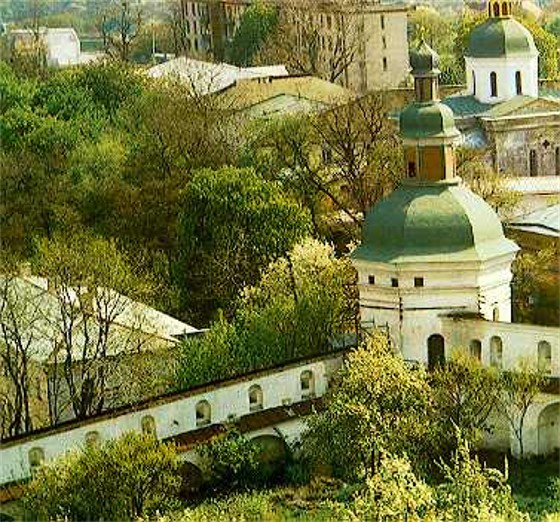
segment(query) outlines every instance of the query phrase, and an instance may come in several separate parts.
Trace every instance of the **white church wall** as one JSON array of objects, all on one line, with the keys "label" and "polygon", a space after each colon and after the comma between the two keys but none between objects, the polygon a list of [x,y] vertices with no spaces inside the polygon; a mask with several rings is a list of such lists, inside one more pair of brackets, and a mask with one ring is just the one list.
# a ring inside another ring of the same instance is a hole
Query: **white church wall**
[{"label": "white church wall", "polygon": [[[512,56],[493,58],[481,58],[465,57],[467,86],[468,92],[473,95],[482,103],[497,103],[506,101],[517,96],[516,73],[520,71],[522,84],[522,95],[538,97],[538,55],[534,56]],[[492,96],[490,75],[496,73],[497,96]]]},{"label": "white church wall", "polygon": [[[166,439],[197,429],[196,406],[200,401],[207,400],[211,409],[210,424],[226,423],[250,413],[248,391],[251,386],[258,384],[263,390],[263,410],[302,401],[313,396],[322,396],[327,390],[329,379],[341,364],[342,355],[334,355],[317,360],[293,365],[277,371],[265,371],[247,378],[242,378],[151,402],[133,411],[129,410],[120,414],[108,414],[97,419],[91,419],[60,427],[43,433],[33,434],[18,440],[4,442],[0,447],[0,484],[30,477],[29,451],[36,447],[41,449],[47,461],[63,455],[67,451],[83,447],[87,433],[97,432],[101,441],[115,438],[128,431],[141,431],[143,418],[149,414],[155,421],[156,434],[159,439]],[[292,440],[298,436],[302,423],[289,423],[279,431]],[[313,389],[305,391],[301,388],[300,374],[311,370],[313,377]]]}]

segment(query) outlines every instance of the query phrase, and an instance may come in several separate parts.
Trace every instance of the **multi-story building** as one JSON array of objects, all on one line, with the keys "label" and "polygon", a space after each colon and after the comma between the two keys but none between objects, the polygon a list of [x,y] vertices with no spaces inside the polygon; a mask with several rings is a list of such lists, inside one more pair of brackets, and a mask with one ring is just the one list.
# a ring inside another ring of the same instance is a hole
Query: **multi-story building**
[{"label": "multi-story building", "polygon": [[[320,48],[317,52],[321,61],[331,61],[335,53],[340,53],[340,45],[333,44],[334,31],[345,36],[344,46],[353,46],[351,63],[336,79],[337,83],[361,93],[374,90],[400,86],[408,74],[407,7],[401,4],[386,5],[377,0],[355,0],[338,4],[331,2],[318,2],[314,4],[316,11],[311,17],[307,11],[310,3],[305,2],[306,20],[318,26]],[[226,45],[233,37],[242,15],[253,0],[181,0],[181,11],[188,42],[188,50],[196,57],[212,56],[216,61],[223,61]],[[280,8],[286,0],[268,0]],[[297,8],[297,3],[292,1],[289,9]]]}]

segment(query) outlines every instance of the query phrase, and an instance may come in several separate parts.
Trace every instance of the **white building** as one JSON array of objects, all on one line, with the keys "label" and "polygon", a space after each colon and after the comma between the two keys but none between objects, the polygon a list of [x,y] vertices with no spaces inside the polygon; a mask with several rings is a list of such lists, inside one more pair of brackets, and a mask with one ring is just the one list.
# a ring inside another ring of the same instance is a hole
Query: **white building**
[{"label": "white building", "polygon": [[73,28],[43,28],[39,29],[38,34],[36,34],[30,29],[26,29],[14,30],[10,32],[11,44],[12,50],[16,52],[25,52],[31,49],[36,45],[41,45],[45,52],[47,65],[53,67],[61,67],[80,64],[82,60],[81,59],[80,41],[77,34]]},{"label": "white building", "polygon": [[[450,108],[438,101],[438,56],[424,43],[411,56],[417,100],[400,114],[400,125],[407,165],[407,178],[390,196],[375,205],[366,216],[362,243],[353,254],[353,261],[358,273],[361,317],[364,327],[387,326],[392,340],[405,359],[434,367],[449,358],[456,349],[469,352],[483,363],[505,370],[514,368],[522,362],[537,364],[552,377],[552,384],[557,386],[560,375],[560,329],[511,323],[511,264],[519,247],[505,238],[499,218],[489,205],[469,190],[456,175],[454,150],[460,135]],[[527,424],[526,453],[548,453],[560,448],[560,430],[552,428],[560,424],[560,394],[541,395],[529,412],[532,424]],[[488,441],[490,445],[517,450],[507,432],[504,437]]]}]

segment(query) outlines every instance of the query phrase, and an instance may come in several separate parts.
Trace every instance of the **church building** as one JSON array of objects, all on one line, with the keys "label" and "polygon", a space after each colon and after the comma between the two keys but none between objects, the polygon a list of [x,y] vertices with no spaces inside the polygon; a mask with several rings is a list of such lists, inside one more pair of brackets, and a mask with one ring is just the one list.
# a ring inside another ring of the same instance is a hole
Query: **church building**
[{"label": "church building", "polygon": [[[361,245],[353,252],[353,262],[358,274],[361,320],[365,328],[382,327],[388,330],[392,344],[410,364],[424,364],[431,368],[449,359],[456,350],[465,350],[482,363],[503,370],[513,369],[523,361],[538,366],[551,376],[557,388],[560,374],[560,332],[558,328],[511,323],[511,266],[519,246],[505,237],[499,217],[489,205],[462,183],[455,170],[455,149],[462,139],[452,111],[438,96],[438,55],[423,42],[411,55],[410,60],[415,83],[415,101],[400,113],[400,127],[407,169],[405,181],[391,195],[375,205],[366,216]],[[560,447],[560,397],[557,391],[541,394],[529,413],[524,443],[529,453],[548,453]],[[514,438],[507,427],[502,426],[487,443],[495,447],[516,451]]]},{"label": "church building", "polygon": [[454,111],[457,126],[462,133],[465,146],[489,149],[489,159],[497,170],[518,178],[546,178],[535,180],[520,180],[515,188],[525,192],[539,192],[545,194],[557,194],[560,190],[560,90],[539,88],[538,65],[539,53],[529,30],[512,16],[513,1],[489,0],[487,4],[487,19],[471,31],[465,58],[467,88],[464,92],[447,98],[442,101]]}]

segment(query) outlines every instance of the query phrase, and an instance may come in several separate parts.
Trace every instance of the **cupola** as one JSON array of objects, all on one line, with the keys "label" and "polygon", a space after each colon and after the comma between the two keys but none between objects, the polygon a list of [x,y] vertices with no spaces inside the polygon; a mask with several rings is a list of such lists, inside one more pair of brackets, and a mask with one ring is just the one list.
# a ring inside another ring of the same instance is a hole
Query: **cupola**
[{"label": "cupola", "polygon": [[455,175],[455,166],[453,148],[460,138],[460,133],[456,127],[453,112],[449,107],[439,101],[438,77],[440,73],[439,68],[439,56],[423,41],[410,53],[410,61],[415,87],[415,101],[401,113],[399,123],[401,136],[403,140],[408,179],[419,182],[434,182],[453,179]]}]

